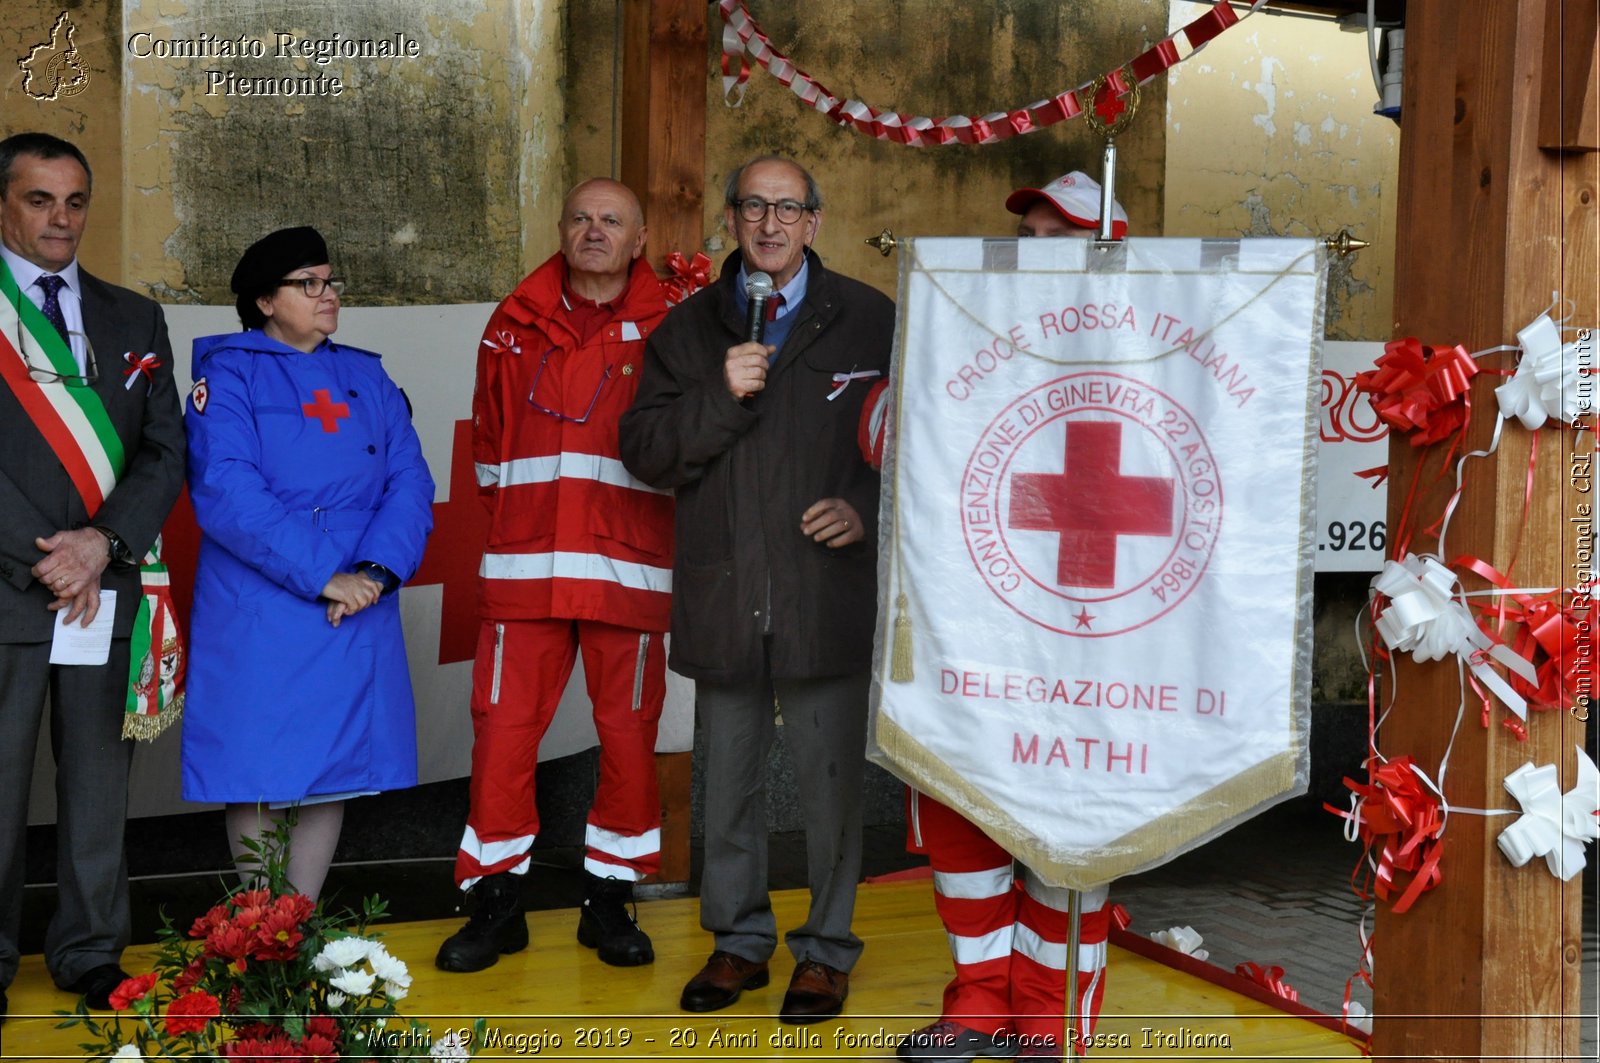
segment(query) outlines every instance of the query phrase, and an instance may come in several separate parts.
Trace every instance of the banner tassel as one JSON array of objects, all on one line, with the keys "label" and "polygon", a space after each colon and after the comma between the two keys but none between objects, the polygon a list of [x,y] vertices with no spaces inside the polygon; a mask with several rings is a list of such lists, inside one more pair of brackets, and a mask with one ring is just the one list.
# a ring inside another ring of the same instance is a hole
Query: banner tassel
[{"label": "banner tassel", "polygon": [[907,610],[908,602],[905,593],[900,593],[896,599],[896,614],[894,625],[890,678],[896,682],[910,682],[914,679],[912,649],[912,622]]}]

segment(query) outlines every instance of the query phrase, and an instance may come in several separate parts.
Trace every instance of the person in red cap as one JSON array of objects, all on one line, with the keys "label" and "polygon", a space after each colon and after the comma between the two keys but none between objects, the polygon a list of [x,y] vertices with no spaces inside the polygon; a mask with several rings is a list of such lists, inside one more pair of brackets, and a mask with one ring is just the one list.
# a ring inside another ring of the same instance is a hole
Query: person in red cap
[{"label": "person in red cap", "polygon": [[[1071,1036],[1078,1057],[1089,1042],[1102,1000],[1111,908],[1105,887],[1082,892],[1074,1028],[1069,1035],[1064,1024],[1068,933],[1068,890],[1047,885],[1024,865],[1019,876],[1014,857],[958,811],[908,787],[907,849],[927,855],[933,872],[936,907],[951,946],[954,976],[944,991],[941,1018],[907,1035],[897,1049],[898,1058],[924,1063],[991,1057],[1060,1059],[1064,1037]],[[1099,230],[1101,186],[1085,174],[1075,170],[1040,188],[1019,188],[1006,199],[1006,210],[1019,216],[1018,237],[1074,236],[1094,239]],[[863,405],[858,441],[865,459],[876,468],[882,466],[888,386],[881,382]],[[1112,203],[1112,236],[1119,239],[1127,232],[1127,217],[1120,204]]]}]

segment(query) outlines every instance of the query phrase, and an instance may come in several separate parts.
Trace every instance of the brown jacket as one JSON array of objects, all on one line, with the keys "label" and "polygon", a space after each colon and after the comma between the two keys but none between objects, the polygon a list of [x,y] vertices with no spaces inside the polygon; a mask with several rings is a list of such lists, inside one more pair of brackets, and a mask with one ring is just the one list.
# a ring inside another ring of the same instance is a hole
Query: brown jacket
[{"label": "brown jacket", "polygon": [[[741,403],[728,393],[723,374],[725,352],[745,338],[735,287],[740,261],[737,251],[724,264],[720,279],[673,310],[649,340],[638,395],[619,425],[621,457],[630,472],[652,486],[677,488],[670,667],[691,679],[727,682],[751,681],[762,674],[763,640],[770,635],[771,675],[781,680],[862,673],[870,668],[876,612],[876,553],[879,477],[860,457],[856,436],[861,407],[872,381],[854,380],[831,402],[835,374],[876,371],[887,376],[894,328],[894,305],[886,296],[859,282],[826,270],[810,251],[807,296],[760,392]],[[837,550],[814,542],[800,531],[801,513],[828,496],[846,498],[861,516],[865,539]]]}]

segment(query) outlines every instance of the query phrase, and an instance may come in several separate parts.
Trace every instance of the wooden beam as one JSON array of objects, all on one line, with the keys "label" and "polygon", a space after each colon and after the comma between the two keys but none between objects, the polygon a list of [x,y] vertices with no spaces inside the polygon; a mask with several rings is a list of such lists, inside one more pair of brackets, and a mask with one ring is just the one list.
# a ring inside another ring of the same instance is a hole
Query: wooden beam
[{"label": "wooden beam", "polygon": [[[703,0],[623,0],[620,177],[641,199],[648,226],[646,259],[663,275],[667,255],[675,250],[691,257],[700,247],[704,196],[708,9]],[[657,773],[662,802],[661,867],[659,882],[687,882],[689,875],[691,753],[658,754]]]},{"label": "wooden beam", "polygon": [[[1600,154],[1541,152],[1538,143],[1540,88],[1549,74],[1545,49],[1548,5],[1559,0],[1415,0],[1408,6],[1397,240],[1396,334],[1476,350],[1510,342],[1559,292],[1574,301],[1574,321],[1588,325],[1597,319],[1596,180]],[[1493,841],[1510,820],[1457,812],[1447,820],[1441,883],[1401,916],[1380,903],[1375,929],[1375,1057],[1456,1060],[1578,1057],[1581,885],[1560,883],[1539,861],[1513,869]],[[1577,545],[1569,519],[1585,500],[1568,474],[1573,455],[1592,451],[1593,435],[1550,425],[1540,431],[1536,462],[1532,434],[1513,423],[1505,427],[1496,457],[1467,462],[1462,496],[1450,527],[1444,560],[1473,555],[1503,570],[1516,558],[1513,582],[1522,587],[1573,586]],[[1393,665],[1401,695],[1382,730],[1380,748],[1389,757],[1409,754],[1435,778],[1450,748],[1443,793],[1456,809],[1499,809],[1514,805],[1503,789],[1504,776],[1525,762],[1559,765],[1564,790],[1575,784],[1573,747],[1584,745],[1584,724],[1565,711],[1531,713],[1524,743],[1498,724],[1481,727],[1476,697],[1463,693],[1454,661],[1418,665],[1402,654]],[[1390,529],[1396,528],[1416,476],[1415,525],[1425,528],[1440,515],[1456,479],[1439,446],[1419,450],[1397,435],[1390,444]],[[1493,433],[1497,377],[1481,373],[1472,387],[1472,422],[1464,452],[1486,448]],[[1438,549],[1426,532],[1417,532],[1407,549],[1420,554]],[[1465,708],[1451,747],[1453,720]],[[1468,591],[1484,583],[1468,576]]]},{"label": "wooden beam", "polygon": [[1600,0],[1551,0],[1547,8],[1545,32],[1545,70],[1540,103],[1540,147],[1553,150],[1578,151],[1600,151],[1600,62]]}]

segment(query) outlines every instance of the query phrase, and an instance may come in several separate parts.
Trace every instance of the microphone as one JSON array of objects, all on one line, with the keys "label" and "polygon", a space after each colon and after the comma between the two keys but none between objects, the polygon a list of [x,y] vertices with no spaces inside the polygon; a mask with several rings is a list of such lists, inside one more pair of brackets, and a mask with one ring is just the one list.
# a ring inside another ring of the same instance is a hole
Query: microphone
[{"label": "microphone", "polygon": [[748,274],[745,286],[748,302],[746,321],[746,340],[759,343],[763,341],[766,319],[766,305],[774,293],[772,278],[767,273],[758,271]]}]

